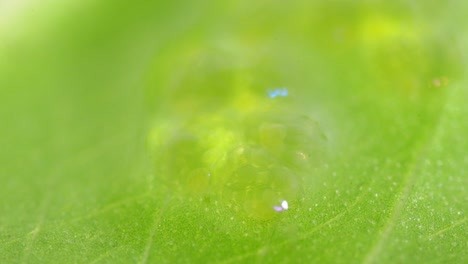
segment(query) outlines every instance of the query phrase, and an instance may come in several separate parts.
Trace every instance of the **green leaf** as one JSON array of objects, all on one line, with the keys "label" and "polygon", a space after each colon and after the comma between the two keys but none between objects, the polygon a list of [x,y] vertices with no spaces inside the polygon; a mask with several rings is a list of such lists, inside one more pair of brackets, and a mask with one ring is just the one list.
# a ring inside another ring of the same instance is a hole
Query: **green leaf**
[{"label": "green leaf", "polygon": [[150,3],[146,1],[70,1],[62,3],[25,1],[23,6],[7,0],[0,3],[0,259],[2,263],[316,263],[463,263],[468,261],[468,178],[466,170],[468,163],[468,114],[465,70],[467,41],[463,5],[374,1],[370,3],[339,1],[246,2],[240,1]]}]

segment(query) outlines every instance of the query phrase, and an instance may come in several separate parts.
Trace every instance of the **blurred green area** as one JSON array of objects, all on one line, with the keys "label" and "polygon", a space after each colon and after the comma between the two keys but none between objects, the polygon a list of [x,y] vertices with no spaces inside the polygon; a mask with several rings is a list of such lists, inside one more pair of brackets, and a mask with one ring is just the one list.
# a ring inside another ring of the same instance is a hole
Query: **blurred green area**
[{"label": "blurred green area", "polygon": [[[462,263],[467,261],[467,152],[468,113],[465,71],[467,37],[465,4],[456,2],[398,1],[174,1],[169,3],[146,1],[0,1],[0,262],[11,263],[143,263],[206,262],[327,263]],[[289,201],[289,210],[275,213],[272,205],[280,205],[282,198]],[[270,99],[268,92],[285,88],[289,95]]]}]

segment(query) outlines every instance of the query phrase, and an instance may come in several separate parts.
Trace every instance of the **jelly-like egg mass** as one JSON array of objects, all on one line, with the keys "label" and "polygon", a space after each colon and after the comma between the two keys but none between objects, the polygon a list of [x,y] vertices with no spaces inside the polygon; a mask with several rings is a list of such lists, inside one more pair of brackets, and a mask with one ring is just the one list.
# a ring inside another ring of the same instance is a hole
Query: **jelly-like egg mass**
[{"label": "jelly-like egg mass", "polygon": [[[301,96],[298,91],[280,84],[278,88],[260,87],[263,82],[255,82],[254,77],[242,78],[221,67],[207,75],[204,69],[196,68],[195,73],[189,73],[189,77],[177,82],[161,96],[167,99],[150,132],[150,145],[154,156],[156,177],[175,195],[186,196],[211,197],[238,211],[257,219],[268,219],[286,211],[290,201],[292,210],[294,202],[301,194],[305,180],[314,176],[314,167],[318,166],[326,146],[326,138],[318,124],[304,108],[293,98]],[[238,84],[211,92],[220,83],[234,83]]]}]

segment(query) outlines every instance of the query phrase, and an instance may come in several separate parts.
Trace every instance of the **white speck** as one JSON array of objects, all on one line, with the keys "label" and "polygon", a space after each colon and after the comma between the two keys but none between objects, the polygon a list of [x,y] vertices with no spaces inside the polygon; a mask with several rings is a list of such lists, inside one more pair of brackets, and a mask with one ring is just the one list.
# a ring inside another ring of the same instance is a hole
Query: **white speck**
[{"label": "white speck", "polygon": [[282,212],[283,211],[288,210],[288,202],[285,200],[284,200],[281,202],[281,206],[276,206],[278,205],[273,206],[273,209],[278,212]]},{"label": "white speck", "polygon": [[375,193],[375,197],[378,197],[380,195],[377,193]]}]

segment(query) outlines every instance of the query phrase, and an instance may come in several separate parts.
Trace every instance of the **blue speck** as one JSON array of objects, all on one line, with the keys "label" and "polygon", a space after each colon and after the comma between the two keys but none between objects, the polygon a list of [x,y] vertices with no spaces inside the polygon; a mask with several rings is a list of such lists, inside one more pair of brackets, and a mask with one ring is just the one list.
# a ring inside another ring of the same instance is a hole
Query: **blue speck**
[{"label": "blue speck", "polygon": [[288,90],[285,88],[275,88],[277,89],[267,91],[270,98],[274,98],[279,96],[284,97],[286,97],[288,94]]}]

